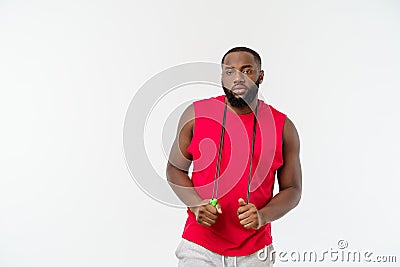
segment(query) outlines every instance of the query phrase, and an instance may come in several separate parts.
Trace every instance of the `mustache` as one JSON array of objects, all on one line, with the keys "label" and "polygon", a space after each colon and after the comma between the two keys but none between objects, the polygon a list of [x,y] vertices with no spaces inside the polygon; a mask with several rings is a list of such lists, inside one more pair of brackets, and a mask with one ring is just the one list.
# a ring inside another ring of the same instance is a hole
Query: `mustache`
[{"label": "mustache", "polygon": [[233,90],[239,88],[243,88],[248,89],[248,86],[247,86],[243,84],[237,84],[233,86],[232,89]]},{"label": "mustache", "polygon": [[230,88],[227,87],[223,84],[222,84],[224,88],[225,88],[230,91],[233,91],[237,89],[241,89],[243,88],[247,90],[249,90],[249,87],[244,84],[238,84],[234,85]]}]

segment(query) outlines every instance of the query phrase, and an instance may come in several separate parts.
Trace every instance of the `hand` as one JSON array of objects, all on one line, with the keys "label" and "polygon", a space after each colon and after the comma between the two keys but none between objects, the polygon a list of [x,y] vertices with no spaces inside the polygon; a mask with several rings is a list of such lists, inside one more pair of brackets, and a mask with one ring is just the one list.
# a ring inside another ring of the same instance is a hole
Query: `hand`
[{"label": "hand", "polygon": [[205,226],[209,226],[213,225],[216,221],[218,214],[222,214],[222,211],[221,206],[218,202],[215,207],[210,204],[208,200],[207,203],[204,204],[200,206],[192,207],[189,208],[196,217],[196,221],[200,224]]},{"label": "hand", "polygon": [[240,224],[244,226],[244,228],[248,229],[252,228],[257,230],[258,229],[262,226],[261,223],[261,218],[259,213],[255,205],[251,203],[247,204],[246,203],[241,197],[238,201],[240,206],[237,211],[238,219],[239,217]]}]

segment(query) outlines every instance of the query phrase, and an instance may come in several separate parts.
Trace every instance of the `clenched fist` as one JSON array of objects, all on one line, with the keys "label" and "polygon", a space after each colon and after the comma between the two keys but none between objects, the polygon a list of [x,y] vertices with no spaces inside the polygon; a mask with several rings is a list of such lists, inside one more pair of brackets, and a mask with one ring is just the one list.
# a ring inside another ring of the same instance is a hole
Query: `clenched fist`
[{"label": "clenched fist", "polygon": [[192,207],[189,208],[196,217],[197,222],[202,225],[206,226],[210,226],[214,224],[216,222],[218,215],[222,213],[221,205],[218,202],[215,207],[213,206],[208,202],[207,203],[200,206]]},{"label": "clenched fist", "polygon": [[260,215],[255,205],[251,203],[246,204],[246,203],[241,197],[238,201],[239,203],[239,207],[237,211],[237,214],[241,225],[242,225],[247,229],[253,228],[254,229],[258,229],[262,226],[261,224],[261,220]]}]

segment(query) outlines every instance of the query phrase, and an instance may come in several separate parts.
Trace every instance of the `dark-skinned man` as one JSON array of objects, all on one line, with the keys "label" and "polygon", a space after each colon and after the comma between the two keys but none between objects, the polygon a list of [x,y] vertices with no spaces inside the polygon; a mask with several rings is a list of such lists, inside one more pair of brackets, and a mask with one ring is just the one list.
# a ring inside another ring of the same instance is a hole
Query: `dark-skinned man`
[{"label": "dark-skinned man", "polygon": [[[246,47],[236,47],[229,50],[222,58],[222,85],[225,95],[196,101],[185,110],[180,119],[176,138],[172,147],[167,166],[167,177],[171,186],[180,199],[188,206],[188,216],[183,233],[183,238],[176,251],[180,266],[272,266],[273,260],[269,254],[273,249],[270,223],[282,217],[299,203],[301,196],[302,179],[299,155],[300,143],[296,128],[287,116],[258,98],[259,86],[264,78],[264,72],[261,68],[261,59],[258,53]],[[273,196],[273,189],[276,174],[279,186],[279,193]],[[193,171],[190,178],[188,170],[193,161]],[[259,257],[260,253],[264,253],[265,257]]]}]

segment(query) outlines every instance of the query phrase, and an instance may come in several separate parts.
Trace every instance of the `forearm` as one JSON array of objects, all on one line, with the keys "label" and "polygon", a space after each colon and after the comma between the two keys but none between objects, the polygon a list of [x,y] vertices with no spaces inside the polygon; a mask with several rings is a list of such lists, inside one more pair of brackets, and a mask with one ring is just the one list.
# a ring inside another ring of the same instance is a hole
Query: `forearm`
[{"label": "forearm", "polygon": [[190,207],[194,206],[198,206],[203,200],[199,195],[195,189],[193,184],[190,178],[186,172],[177,168],[170,163],[168,163],[166,173],[169,184],[175,193],[186,206]]},{"label": "forearm", "polygon": [[297,206],[300,200],[301,196],[301,189],[293,186],[294,187],[289,187],[282,190],[276,195],[274,196],[268,204],[259,210],[259,213],[261,221],[261,225],[264,225],[280,218],[286,214],[292,209]]}]

